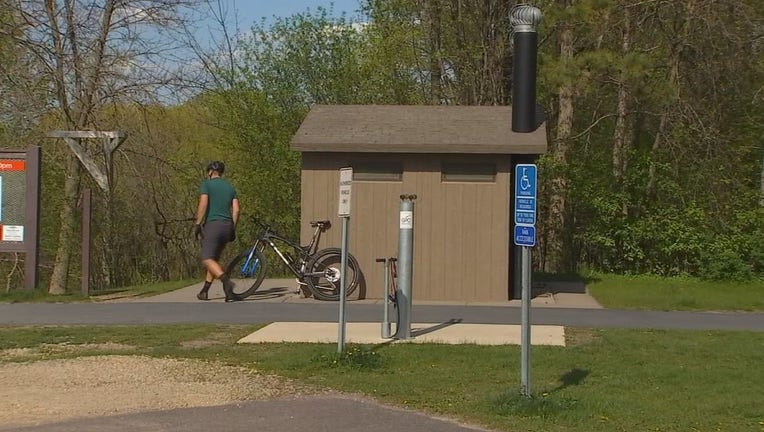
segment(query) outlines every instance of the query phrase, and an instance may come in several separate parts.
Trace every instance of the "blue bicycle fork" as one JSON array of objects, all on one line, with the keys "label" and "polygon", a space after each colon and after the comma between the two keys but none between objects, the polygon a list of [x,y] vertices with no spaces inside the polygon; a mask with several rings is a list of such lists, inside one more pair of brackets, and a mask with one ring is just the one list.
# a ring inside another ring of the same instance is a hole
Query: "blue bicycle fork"
[{"label": "blue bicycle fork", "polygon": [[245,261],[241,267],[240,272],[243,277],[250,277],[254,275],[259,265],[259,259],[255,253],[256,249],[255,245],[250,251]]}]

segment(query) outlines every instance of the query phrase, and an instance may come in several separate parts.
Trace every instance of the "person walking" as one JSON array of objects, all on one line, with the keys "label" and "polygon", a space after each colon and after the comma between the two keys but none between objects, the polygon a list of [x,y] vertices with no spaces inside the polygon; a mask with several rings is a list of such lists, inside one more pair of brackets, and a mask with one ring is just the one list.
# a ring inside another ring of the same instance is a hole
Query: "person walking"
[{"label": "person walking", "polygon": [[201,240],[201,262],[206,271],[204,286],[197,295],[198,300],[208,300],[208,291],[214,279],[222,281],[226,302],[243,300],[234,291],[235,286],[223,269],[218,261],[227,243],[232,242],[236,237],[235,232],[239,214],[239,202],[236,191],[228,181],[222,178],[225,168],[224,162],[212,161],[206,168],[206,178],[202,183],[199,190],[199,199],[194,227],[194,234],[197,240]]}]

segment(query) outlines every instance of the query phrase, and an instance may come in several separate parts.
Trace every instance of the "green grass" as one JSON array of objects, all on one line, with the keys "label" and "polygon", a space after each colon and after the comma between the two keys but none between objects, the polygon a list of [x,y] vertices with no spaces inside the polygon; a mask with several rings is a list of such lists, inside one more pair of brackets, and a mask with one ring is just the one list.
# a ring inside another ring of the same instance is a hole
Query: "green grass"
[{"label": "green grass", "polygon": [[[471,423],[508,431],[564,431],[568,432],[653,431],[764,431],[764,367],[764,332],[605,330],[568,330],[568,347],[533,347],[531,355],[533,398],[519,396],[520,354],[519,346],[496,346],[413,344],[370,346],[348,345],[345,356],[336,356],[336,344],[278,344],[234,345],[236,340],[256,328],[251,326],[181,326],[0,328],[0,362],[110,353],[110,349],[96,345],[108,342],[122,345],[113,353],[209,359],[297,379],[310,385],[369,395],[387,403],[460,419]],[[71,347],[89,343],[83,350],[61,350],[61,346]],[[4,354],[8,348],[17,348],[15,358]]]},{"label": "green grass", "polygon": [[67,293],[63,295],[49,295],[46,290],[38,289],[29,291],[25,290],[15,290],[8,293],[0,293],[0,302],[12,303],[29,302],[85,302],[103,300],[116,297],[144,297],[156,295],[176,290],[193,284],[200,281],[193,279],[159,282],[130,286],[111,290],[97,291],[92,291],[90,297],[85,297],[78,293]]},{"label": "green grass", "polygon": [[69,293],[57,296],[50,295],[45,291],[38,289],[34,290],[16,290],[5,293],[6,292],[0,293],[0,302],[9,303],[35,302],[40,303],[45,302],[49,303],[58,302],[85,302],[90,301],[88,297],[85,297],[78,293]]},{"label": "green grass", "polygon": [[[172,291],[192,285],[201,281],[201,279],[185,279],[183,280],[157,282],[145,284],[129,286],[115,290],[108,291],[103,294],[117,294],[136,297],[146,297],[161,294]],[[101,293],[96,292],[95,298]]]},{"label": "green grass", "polygon": [[605,274],[596,274],[589,277],[587,287],[589,293],[605,308],[661,310],[764,311],[764,281],[760,280],[748,282],[716,282],[687,277],[624,276]]}]

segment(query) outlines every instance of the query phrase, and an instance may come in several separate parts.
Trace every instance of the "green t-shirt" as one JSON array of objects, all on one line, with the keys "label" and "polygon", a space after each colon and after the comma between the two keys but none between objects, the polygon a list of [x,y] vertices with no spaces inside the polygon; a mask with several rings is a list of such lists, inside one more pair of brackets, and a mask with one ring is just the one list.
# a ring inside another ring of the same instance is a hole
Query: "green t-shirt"
[{"label": "green t-shirt", "polygon": [[232,221],[232,201],[237,198],[236,192],[232,185],[226,180],[219,177],[208,179],[203,181],[200,187],[200,194],[204,194],[208,195],[208,205],[205,219],[207,222],[217,220],[223,220]]}]

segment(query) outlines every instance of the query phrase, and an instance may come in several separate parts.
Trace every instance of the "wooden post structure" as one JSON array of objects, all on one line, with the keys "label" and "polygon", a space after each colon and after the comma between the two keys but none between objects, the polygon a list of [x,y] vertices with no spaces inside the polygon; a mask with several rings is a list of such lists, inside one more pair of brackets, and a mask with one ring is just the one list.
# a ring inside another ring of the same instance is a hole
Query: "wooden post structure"
[{"label": "wooden post structure", "polygon": [[81,294],[86,297],[89,296],[90,268],[91,229],[91,202],[92,192],[90,188],[83,189],[82,197],[81,236]]},{"label": "wooden post structure", "polygon": [[[52,131],[47,134],[48,137],[64,139],[68,146],[88,172],[104,194],[106,198],[107,212],[109,216],[108,225],[106,230],[107,248],[112,246],[112,195],[115,181],[114,176],[114,166],[113,161],[114,153],[127,137],[127,133],[123,131]],[[89,261],[91,240],[90,235],[90,214],[87,215],[88,225],[86,230],[84,224],[85,215],[84,196],[83,196],[83,275],[82,288],[83,295],[88,295],[89,289]],[[85,146],[81,145],[82,139],[102,139],[101,151],[103,158],[102,167],[87,152]],[[112,261],[111,251],[106,252],[109,260],[107,277],[111,277]],[[90,193],[87,197],[88,209],[90,213]],[[87,256],[88,262],[86,266],[84,262]],[[88,238],[84,237],[87,230]],[[87,269],[88,275],[84,274]],[[87,251],[84,249],[87,244]]]},{"label": "wooden post structure", "polygon": [[[104,193],[109,193],[112,189],[114,180],[113,165],[113,154],[124,141],[127,137],[127,133],[122,131],[52,131],[46,135],[52,138],[62,138],[84,166]],[[98,165],[87,153],[84,148],[80,143],[80,139],[103,139],[102,152],[104,159],[104,165],[105,169],[102,170]]]}]

